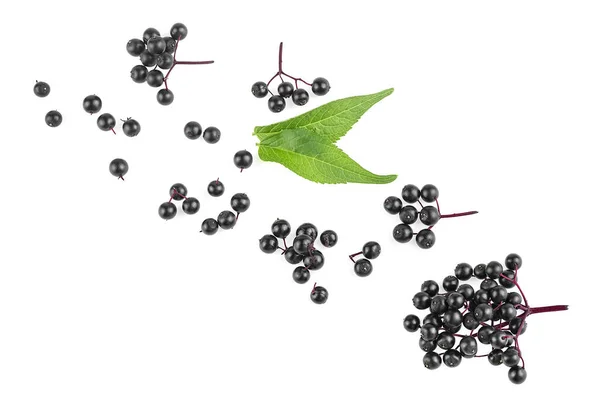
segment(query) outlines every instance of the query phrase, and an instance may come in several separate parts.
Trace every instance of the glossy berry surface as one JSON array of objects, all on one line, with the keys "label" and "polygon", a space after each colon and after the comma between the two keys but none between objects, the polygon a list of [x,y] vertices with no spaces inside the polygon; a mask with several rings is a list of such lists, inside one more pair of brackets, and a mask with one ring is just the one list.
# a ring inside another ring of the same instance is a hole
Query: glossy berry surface
[{"label": "glossy berry surface", "polygon": [[252,165],[253,161],[253,157],[251,153],[249,151],[245,150],[241,150],[237,152],[236,152],[233,159],[234,163],[235,166],[243,170],[248,168]]},{"label": "glossy berry surface", "polygon": [[250,206],[250,200],[248,196],[244,193],[237,193],[232,196],[232,197],[230,201],[230,205],[235,212],[242,213],[246,211],[247,211]]},{"label": "glossy berry surface", "polygon": [[312,301],[317,304],[323,304],[327,301],[328,297],[328,293],[327,289],[321,286],[316,286],[311,292],[310,296]]},{"label": "glossy berry surface", "polygon": [[47,125],[51,127],[55,127],[59,126],[62,122],[62,116],[58,111],[54,110],[53,111],[49,111],[45,116],[45,121]]},{"label": "glossy berry surface", "polygon": [[302,223],[296,230],[296,236],[302,235],[306,235],[310,237],[313,242],[317,239],[318,233],[316,226],[311,223]]},{"label": "glossy berry surface", "polygon": [[173,56],[169,53],[165,51],[165,52],[159,55],[156,62],[157,62],[157,66],[162,69],[169,69],[173,66],[174,60]]},{"label": "glossy berry surface", "polygon": [[211,126],[206,128],[203,134],[203,138],[206,142],[210,144],[214,144],[218,142],[220,140],[221,134],[220,130],[213,126]]},{"label": "glossy berry surface", "polygon": [[201,232],[207,235],[214,235],[218,230],[218,223],[215,219],[211,218],[206,218],[202,223],[201,228]]},{"label": "glossy berry surface", "polygon": [[259,249],[265,253],[269,253],[269,254],[273,253],[277,250],[278,246],[278,241],[276,237],[272,235],[269,234],[262,237],[259,241]]},{"label": "glossy berry surface", "polygon": [[261,81],[254,83],[251,88],[251,91],[253,95],[257,98],[263,98],[268,95],[268,91],[266,83],[265,83]]},{"label": "glossy berry surface", "polygon": [[362,252],[362,253],[366,258],[371,259],[375,259],[379,256],[381,252],[381,248],[380,244],[374,241],[369,241],[363,245]]},{"label": "glossy berry surface", "polygon": [[170,37],[163,37],[163,40],[164,38],[166,44],[166,48],[165,52],[170,53],[168,54],[173,54],[175,50],[176,44],[177,43],[176,40],[169,36]]},{"label": "glossy berry surface", "polygon": [[184,127],[184,133],[187,138],[193,140],[198,139],[202,134],[202,128],[200,124],[198,122],[194,121],[189,121]]},{"label": "glossy berry surface", "polygon": [[50,87],[46,82],[38,81],[34,86],[33,90],[35,95],[42,98],[47,96],[50,92]]},{"label": "glossy berry surface", "polygon": [[402,207],[402,202],[400,198],[393,196],[388,196],[390,197],[386,198],[383,205],[386,212],[387,212],[394,215],[399,214]]},{"label": "glossy berry surface", "polygon": [[307,282],[310,278],[310,272],[307,268],[300,266],[301,267],[296,267],[293,272],[292,275],[294,281],[299,284],[303,284]]},{"label": "glossy berry surface", "polygon": [[214,180],[209,183],[207,189],[208,192],[210,196],[217,197],[223,195],[225,188],[222,182],[218,180]]},{"label": "glossy berry surface", "polygon": [[182,210],[187,214],[194,214],[198,212],[200,208],[200,203],[198,199],[193,197],[189,197],[183,201],[182,206]]},{"label": "glossy berry surface", "polygon": [[373,269],[373,267],[370,261],[366,259],[363,258],[356,261],[354,265],[354,271],[357,275],[361,277],[365,277],[371,274]]},{"label": "glossy berry surface", "polygon": [[302,106],[306,104],[309,100],[309,95],[307,91],[301,88],[294,90],[292,94],[292,100],[295,105]]},{"label": "glossy berry surface", "polygon": [[423,359],[423,363],[424,367],[431,370],[435,370],[441,366],[442,360],[439,354],[435,352],[428,352],[424,355]]},{"label": "glossy berry surface", "polygon": [[410,241],[412,239],[413,235],[413,231],[411,227],[409,225],[401,223],[395,226],[392,234],[395,241],[402,243],[406,243]]},{"label": "glossy berry surface", "polygon": [[330,89],[330,84],[327,79],[326,79],[322,77],[317,77],[313,82],[311,86],[312,92],[316,95],[320,96],[324,95],[328,93]]},{"label": "glossy berry surface", "polygon": [[279,95],[285,98],[289,98],[292,94],[294,90],[294,87],[292,83],[288,82],[282,82],[282,83],[278,85],[277,92],[278,90]]},{"label": "glossy berry surface", "polygon": [[522,259],[518,254],[512,253],[506,257],[505,261],[505,265],[508,269],[512,270],[516,270],[522,266]]},{"label": "glossy berry surface", "polygon": [[419,231],[416,236],[416,242],[419,247],[423,249],[428,249],[432,247],[435,243],[436,240],[435,235],[432,230],[428,229],[424,229],[420,231]]},{"label": "glossy berry surface", "polygon": [[97,120],[97,124],[98,128],[104,131],[108,131],[113,129],[116,125],[116,121],[112,114],[108,113],[105,113],[98,116]]},{"label": "glossy berry surface", "polygon": [[169,105],[173,102],[174,98],[174,95],[171,90],[163,89],[162,89],[157,92],[157,100],[159,104],[164,105]]},{"label": "glossy berry surface", "polygon": [[420,196],[420,192],[419,188],[412,184],[408,184],[403,187],[401,194],[402,199],[406,202],[409,203],[415,203],[419,200]]},{"label": "glossy berry surface", "polygon": [[443,355],[443,361],[445,365],[452,368],[455,367],[459,366],[462,360],[462,356],[461,355],[457,350],[453,349],[448,349]]},{"label": "glossy berry surface", "polygon": [[101,98],[95,95],[90,95],[86,97],[85,97],[83,101],[83,108],[85,112],[92,114],[96,113],[100,111],[102,107],[102,103]]},{"label": "glossy berry surface", "polygon": [[147,49],[151,54],[158,55],[162,54],[166,49],[166,44],[165,40],[161,37],[160,36],[156,36],[149,39],[147,43]]},{"label": "glossy berry surface", "polygon": [[293,247],[295,251],[299,254],[307,254],[308,252],[311,248],[313,244],[313,239],[309,236],[305,234],[302,234],[295,237],[293,243]]},{"label": "glossy berry surface", "polygon": [[131,79],[136,83],[143,83],[147,80],[148,71],[147,67],[143,65],[136,65],[131,69],[130,74]]},{"label": "glossy berry surface", "polygon": [[152,70],[148,72],[146,80],[147,84],[152,87],[161,87],[164,81],[164,76],[161,70]]},{"label": "glossy berry surface", "polygon": [[128,172],[128,164],[124,159],[118,158],[113,160],[112,160],[110,164],[109,165],[109,170],[112,175],[116,177],[121,178]]},{"label": "glossy berry surface", "polygon": [[128,118],[124,123],[123,121],[122,129],[125,135],[129,137],[134,137],[138,135],[140,133],[141,127],[138,121],[134,119]]},{"label": "glossy berry surface", "polygon": [[126,49],[129,54],[136,57],[141,55],[140,54],[145,50],[145,42],[139,39],[135,38],[130,40],[129,40],[126,45]]},{"label": "glossy berry surface", "polygon": [[278,219],[272,224],[271,228],[271,232],[275,237],[284,239],[285,238],[291,233],[291,227],[290,223],[286,220],[282,219]]},{"label": "glossy berry surface", "polygon": [[146,29],[143,34],[143,42],[146,43],[152,38],[155,37],[160,36],[160,32],[156,29],[151,27]]},{"label": "glossy berry surface", "polygon": [[235,226],[236,222],[236,216],[233,212],[225,210],[220,213],[217,218],[218,225],[223,229],[231,229]]},{"label": "glossy berry surface", "polygon": [[170,35],[173,39],[178,40],[182,40],[187,36],[188,32],[188,30],[186,26],[182,23],[176,23],[171,27],[170,31]]},{"label": "glossy berry surface", "polygon": [[158,57],[157,55],[150,53],[146,48],[140,55],[140,61],[144,66],[149,67],[153,67],[156,65]]},{"label": "glossy berry surface", "polygon": [[170,220],[176,216],[177,210],[176,205],[171,202],[163,202],[159,207],[158,213],[161,218],[166,220]]},{"label": "glossy berry surface", "polygon": [[426,202],[429,203],[433,203],[439,197],[439,193],[438,188],[431,184],[427,184],[421,188],[420,195],[421,199]]},{"label": "glossy berry surface", "polygon": [[460,280],[464,281],[468,280],[472,277],[473,273],[473,268],[467,263],[461,263],[456,266],[456,267],[454,271],[455,276]]},{"label": "glossy berry surface", "polygon": [[418,316],[411,314],[405,317],[403,321],[403,325],[406,330],[410,332],[415,332],[419,330],[420,326],[420,320]]},{"label": "glossy berry surface", "polygon": [[175,183],[170,187],[169,192],[170,195],[174,200],[179,201],[184,199],[187,195],[188,190],[187,189],[183,184],[179,183]]},{"label": "glossy berry surface", "polygon": [[299,263],[303,261],[304,260],[304,256],[296,252],[293,247],[289,247],[285,250],[284,255],[284,257],[287,262],[294,265]]},{"label": "glossy berry surface", "polygon": [[328,248],[333,247],[337,244],[338,238],[337,234],[335,231],[331,230],[325,230],[320,236],[320,241],[323,246]]},{"label": "glossy berry surface", "polygon": [[274,95],[269,98],[268,103],[268,107],[271,112],[279,113],[285,109],[286,105],[284,98],[278,95]]},{"label": "glossy berry surface", "polygon": [[514,366],[510,368],[508,373],[508,377],[511,382],[515,384],[519,384],[523,383],[526,379],[527,377],[527,373],[525,369],[519,366]]},{"label": "glossy berry surface", "polygon": [[316,250],[312,250],[308,255],[304,256],[303,260],[304,266],[311,270],[317,270],[321,269],[324,265],[325,260],[323,255],[320,251]]},{"label": "glossy berry surface", "polygon": [[438,223],[440,216],[439,212],[436,207],[432,206],[425,206],[419,214],[419,218],[422,223],[427,226],[432,226]]},{"label": "glossy berry surface", "polygon": [[403,223],[408,225],[413,224],[417,221],[418,217],[419,217],[417,209],[413,206],[409,205],[405,205],[407,206],[402,207],[399,214],[399,217],[402,222]]}]

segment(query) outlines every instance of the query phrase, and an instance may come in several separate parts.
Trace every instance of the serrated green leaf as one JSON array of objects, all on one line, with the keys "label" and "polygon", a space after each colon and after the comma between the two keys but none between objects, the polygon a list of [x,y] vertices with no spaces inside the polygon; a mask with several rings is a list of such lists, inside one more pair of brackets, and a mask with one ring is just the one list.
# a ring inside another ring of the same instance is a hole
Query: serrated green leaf
[{"label": "serrated green leaf", "polygon": [[362,167],[326,138],[315,132],[304,128],[297,129],[286,129],[264,139],[259,145],[258,155],[262,160],[280,163],[297,174],[309,180],[320,183],[336,184],[345,183],[361,183],[384,184],[392,182],[396,179],[397,175],[387,175],[383,176],[374,174]]},{"label": "serrated green leaf", "polygon": [[393,92],[393,88],[391,88],[374,94],[350,97],[330,102],[296,117],[281,122],[266,126],[256,126],[253,134],[262,141],[287,129],[295,129],[302,128],[310,130],[324,139],[333,144],[348,132],[352,127],[369,108]]}]

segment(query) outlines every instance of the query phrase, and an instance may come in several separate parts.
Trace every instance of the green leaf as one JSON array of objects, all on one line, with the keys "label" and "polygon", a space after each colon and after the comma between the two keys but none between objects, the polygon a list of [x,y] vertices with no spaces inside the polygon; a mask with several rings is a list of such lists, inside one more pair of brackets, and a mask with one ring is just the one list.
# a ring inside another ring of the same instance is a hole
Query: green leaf
[{"label": "green leaf", "polygon": [[391,88],[374,94],[351,97],[333,101],[298,116],[285,121],[266,126],[256,126],[253,133],[262,141],[287,129],[293,129],[304,128],[312,131],[330,143],[334,143],[347,133],[366,111],[375,104],[392,93],[394,88]]},{"label": "green leaf", "polygon": [[396,179],[397,175],[387,175],[383,176],[374,174],[362,167],[326,138],[315,132],[304,128],[286,129],[264,139],[259,145],[258,155],[262,160],[280,163],[297,174],[309,180],[320,183],[336,184],[343,183],[362,183],[383,184],[392,182]]}]

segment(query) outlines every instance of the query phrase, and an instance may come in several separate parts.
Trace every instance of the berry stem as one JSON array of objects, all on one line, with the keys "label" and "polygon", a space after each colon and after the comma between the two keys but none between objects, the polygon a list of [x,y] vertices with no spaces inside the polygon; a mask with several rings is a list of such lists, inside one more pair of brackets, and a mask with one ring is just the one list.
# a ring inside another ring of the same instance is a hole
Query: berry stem
[{"label": "berry stem", "polygon": [[123,176],[119,176],[118,179],[120,179],[124,181],[124,180]]},{"label": "berry stem", "polygon": [[168,89],[167,80],[169,77],[171,72],[175,66],[179,64],[184,65],[192,65],[211,64],[215,62],[213,60],[207,61],[178,61],[176,58],[176,54],[181,36],[177,39],[176,44],[174,49],[173,58],[173,63],[172,65],[163,79],[163,81],[165,85],[165,89],[169,90]]},{"label": "berry stem", "polygon": [[288,247],[286,243],[286,239],[284,237],[283,240],[284,246],[287,250]]},{"label": "berry stem", "polygon": [[280,42],[279,48],[278,65],[278,75],[281,75],[282,73],[282,58],[283,46],[283,42]]},{"label": "berry stem", "polygon": [[111,131],[114,132],[112,133],[116,135],[116,133],[114,129],[115,128],[111,128]]},{"label": "berry stem", "polygon": [[354,257],[358,256],[359,255],[363,253],[361,252],[363,251],[359,252],[349,255],[350,260],[354,263],[355,263]]},{"label": "berry stem", "polygon": [[516,267],[515,272],[515,278],[514,280],[509,278],[502,274],[499,276],[513,283],[518,289],[522,296],[525,303],[525,306],[529,307],[529,305],[525,295],[522,290],[518,282],[516,281],[517,277],[518,267]]},{"label": "berry stem", "polygon": [[568,305],[554,305],[550,306],[547,306],[530,308],[527,310],[528,314],[529,315],[539,313],[552,312],[568,310]]},{"label": "berry stem", "polygon": [[311,293],[315,293],[314,292],[316,289],[317,283],[315,282],[312,290]]},{"label": "berry stem", "polygon": [[470,211],[466,212],[463,212],[459,213],[449,214],[444,215],[440,214],[440,218],[449,218],[465,216],[476,214],[479,212],[477,211]]}]

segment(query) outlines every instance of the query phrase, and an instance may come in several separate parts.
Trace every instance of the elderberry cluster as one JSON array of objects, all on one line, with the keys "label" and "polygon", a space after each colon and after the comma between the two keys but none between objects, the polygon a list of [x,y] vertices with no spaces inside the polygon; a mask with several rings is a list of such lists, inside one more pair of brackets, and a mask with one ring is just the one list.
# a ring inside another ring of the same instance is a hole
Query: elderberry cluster
[{"label": "elderberry cluster", "polygon": [[[210,64],[214,61],[177,61],[176,54],[179,42],[187,36],[188,30],[184,24],[180,23],[176,23],[171,28],[168,36],[161,36],[160,31],[154,28],[149,28],[144,31],[142,39],[135,38],[128,41],[126,47],[127,51],[131,56],[139,57],[141,63],[133,67],[130,72],[131,78],[135,83],[142,83],[146,82],[149,86],[157,88],[164,84],[165,88],[159,90],[157,94],[157,101],[162,105],[170,105],[174,99],[174,93],[168,88],[167,81],[173,68],[177,65]],[[165,75],[160,69],[167,71]]]},{"label": "elderberry cluster", "polygon": [[[285,73],[282,69],[282,55],[283,43],[280,43],[279,50],[279,67],[277,73],[266,83],[262,81],[258,81],[252,85],[251,90],[252,94],[258,98],[263,98],[270,94],[272,94],[268,101],[268,107],[270,111],[277,113],[283,111],[286,106],[286,99],[291,97],[294,104],[300,106],[305,105],[309,99],[309,94],[305,89],[298,87],[298,81],[312,88],[311,89],[314,95],[321,96],[327,94],[330,89],[330,85],[327,79],[320,77],[316,78],[312,83]],[[274,95],[268,87],[276,77],[280,77],[281,81],[277,88],[278,95]],[[283,75],[294,81],[294,84],[283,79]]]},{"label": "elderberry cluster", "polygon": [[[325,260],[323,254],[315,248],[315,243],[317,239],[318,233],[316,226],[310,223],[305,223],[299,226],[296,230],[296,235],[291,246],[288,247],[286,239],[291,232],[291,224],[286,220],[282,219],[278,219],[271,225],[271,234],[264,235],[259,241],[259,247],[264,253],[271,254],[280,249],[287,262],[293,265],[302,264],[294,269],[292,273],[292,278],[296,283],[301,284],[308,282],[311,276],[311,271],[315,271],[321,269],[324,265]],[[317,304],[322,304],[326,302],[328,298],[328,290],[321,286],[316,286],[315,282],[310,296],[312,301]],[[338,240],[337,234],[332,230],[326,230],[321,234],[319,239],[323,247],[329,248],[335,246]],[[280,246],[278,239],[282,239],[283,247]]]},{"label": "elderberry cluster", "polygon": [[198,212],[200,208],[200,203],[198,199],[193,197],[187,197],[187,189],[182,183],[176,183],[170,187],[170,191],[169,193],[170,197],[169,201],[162,203],[159,207],[158,214],[162,219],[169,220],[175,217],[177,213],[177,209],[175,204],[171,201],[179,201],[183,200],[182,209],[186,214],[194,214]]},{"label": "elderberry cluster", "polygon": [[[500,262],[494,261],[472,267],[466,263],[461,263],[456,266],[454,274],[443,279],[441,292],[437,282],[429,279],[423,283],[420,291],[413,296],[413,304],[417,309],[430,311],[422,320],[416,315],[412,314],[405,317],[403,323],[406,330],[410,332],[420,331],[419,347],[424,351],[423,363],[426,369],[438,369],[442,362],[449,367],[457,367],[463,359],[478,357],[487,357],[490,364],[497,366],[503,364],[509,367],[508,377],[511,382],[519,385],[525,381],[527,374],[521,350],[519,346],[519,337],[525,332],[527,325],[526,318],[531,314],[564,310],[569,307],[564,305],[533,308],[529,305],[518,282],[517,274],[522,264],[522,258],[516,254],[509,254],[505,261],[505,270]],[[479,344],[490,345],[490,353],[478,355]],[[474,278],[481,281],[477,290],[468,282]],[[507,291],[516,286],[518,291]]]},{"label": "elderberry cluster", "polygon": [[[381,248],[380,244],[374,241],[369,241],[363,245],[362,250],[359,252],[349,255],[350,260],[354,263],[354,272],[360,277],[365,277],[371,274],[373,269],[372,264],[370,260],[376,259],[381,253]],[[365,257],[355,261],[354,257],[362,254]]]},{"label": "elderberry cluster", "polygon": [[[439,193],[438,189],[434,185],[428,184],[420,189],[414,185],[408,184],[403,187],[401,194],[402,200],[394,195],[386,198],[383,205],[386,212],[394,215],[398,214],[402,223],[394,227],[392,235],[395,240],[400,243],[407,243],[415,236],[416,243],[420,248],[427,249],[431,248],[435,244],[436,240],[435,235],[431,229],[440,219],[445,218],[464,216],[471,215],[479,212],[473,211],[441,215],[438,201]],[[411,226],[418,221],[416,220],[420,220],[422,224],[428,227],[419,231],[418,233],[414,233]],[[402,199],[409,204],[419,203],[421,210],[420,212],[414,205],[407,205],[403,206]],[[422,202],[429,203],[435,202],[436,206],[429,205],[425,206]]]},{"label": "elderberry cluster", "polygon": [[[91,115],[98,113],[102,108],[103,103],[100,97],[94,94],[85,97],[83,101],[83,110]],[[116,133],[114,129],[116,125],[116,120],[112,114],[108,113],[103,113],[97,117],[97,125],[100,130],[105,131],[112,131],[115,135]],[[141,126],[137,120],[128,117],[126,120],[121,120],[123,123],[122,128],[125,135],[129,137],[135,137],[141,132]]]},{"label": "elderberry cluster", "polygon": [[[250,205],[250,201],[248,197],[245,193],[235,193],[232,197],[230,201],[231,208],[237,213],[235,214],[228,210],[224,210],[218,215],[216,220],[213,218],[207,218],[202,223],[200,232],[209,235],[215,234],[218,230],[220,228],[225,230],[232,229],[236,224],[240,214],[246,211]],[[218,179],[209,183],[208,191],[211,196],[219,196],[223,194],[224,190],[222,183],[220,183]]]}]

